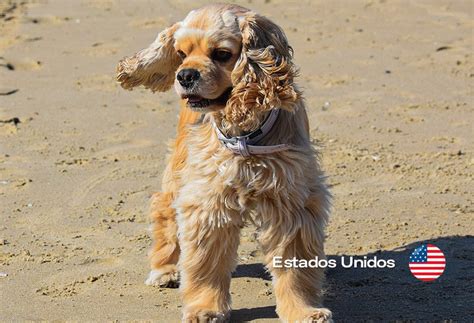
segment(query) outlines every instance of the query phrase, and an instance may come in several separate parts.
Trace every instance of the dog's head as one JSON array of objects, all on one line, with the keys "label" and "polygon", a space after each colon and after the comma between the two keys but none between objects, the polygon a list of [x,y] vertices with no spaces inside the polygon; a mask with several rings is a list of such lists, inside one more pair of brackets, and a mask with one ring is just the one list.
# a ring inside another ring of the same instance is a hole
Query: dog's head
[{"label": "dog's head", "polygon": [[176,91],[191,109],[203,112],[223,111],[225,123],[232,124],[244,130],[250,130],[258,126],[259,119],[262,114],[274,108],[292,110],[300,94],[293,84],[293,80],[297,72],[292,62],[292,50],[281,28],[266,18],[244,8],[233,5],[212,5],[190,12],[184,20],[173,25],[161,32],[151,45],[132,56],[121,60],[117,69],[117,79],[125,89],[130,89],[141,84],[153,91],[166,91],[174,84]]}]

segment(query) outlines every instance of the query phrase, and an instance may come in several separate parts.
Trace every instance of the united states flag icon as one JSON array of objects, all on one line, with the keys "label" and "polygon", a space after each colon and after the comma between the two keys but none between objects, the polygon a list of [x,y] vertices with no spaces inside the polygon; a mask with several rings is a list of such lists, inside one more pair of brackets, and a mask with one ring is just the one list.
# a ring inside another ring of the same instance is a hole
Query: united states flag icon
[{"label": "united states flag icon", "polygon": [[410,257],[409,262],[409,266],[410,270],[415,277],[423,281],[432,281],[436,279],[442,275],[445,269],[446,264],[446,260],[444,254],[439,248],[434,245],[430,244],[426,244],[414,250]]}]

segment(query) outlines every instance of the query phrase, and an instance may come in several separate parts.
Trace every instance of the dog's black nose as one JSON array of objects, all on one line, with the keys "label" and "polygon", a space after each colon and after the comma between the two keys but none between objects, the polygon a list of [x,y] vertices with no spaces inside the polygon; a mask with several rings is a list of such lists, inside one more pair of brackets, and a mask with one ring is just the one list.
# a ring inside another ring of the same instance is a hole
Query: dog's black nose
[{"label": "dog's black nose", "polygon": [[181,85],[185,88],[189,88],[193,86],[193,85],[200,77],[200,72],[195,69],[182,69],[177,75],[177,79]]}]

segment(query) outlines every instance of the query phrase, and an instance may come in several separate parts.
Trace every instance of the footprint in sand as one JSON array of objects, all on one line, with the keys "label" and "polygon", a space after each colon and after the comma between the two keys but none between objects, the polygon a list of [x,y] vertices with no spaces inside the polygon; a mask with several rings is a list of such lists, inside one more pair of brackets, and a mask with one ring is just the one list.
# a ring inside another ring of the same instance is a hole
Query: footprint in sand
[{"label": "footprint in sand", "polygon": [[[96,190],[105,182],[115,180],[119,175],[121,168],[115,167],[90,178],[85,181],[78,186],[72,195],[71,205],[73,208],[82,205],[89,196],[96,194]],[[97,159],[101,159],[105,156],[115,156],[121,154],[128,154],[129,151],[146,148],[156,144],[152,141],[148,140],[127,140],[114,145],[108,145],[108,148],[96,152],[92,157],[96,157]]]},{"label": "footprint in sand", "polygon": [[76,82],[76,87],[80,90],[91,91],[102,90],[111,92],[118,88],[118,86],[113,75],[99,74],[77,79]]}]

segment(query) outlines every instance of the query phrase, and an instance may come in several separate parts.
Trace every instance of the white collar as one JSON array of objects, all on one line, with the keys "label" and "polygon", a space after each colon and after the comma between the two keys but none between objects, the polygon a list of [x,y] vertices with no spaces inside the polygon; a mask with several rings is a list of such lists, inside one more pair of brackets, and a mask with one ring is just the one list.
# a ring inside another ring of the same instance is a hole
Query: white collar
[{"label": "white collar", "polygon": [[223,144],[228,149],[234,153],[244,157],[248,157],[252,155],[270,154],[276,152],[287,150],[291,147],[287,144],[271,145],[258,145],[259,142],[270,132],[279,116],[280,109],[273,109],[260,127],[248,134],[243,136],[226,137],[220,128],[213,121],[213,125],[216,131],[218,138]]}]

